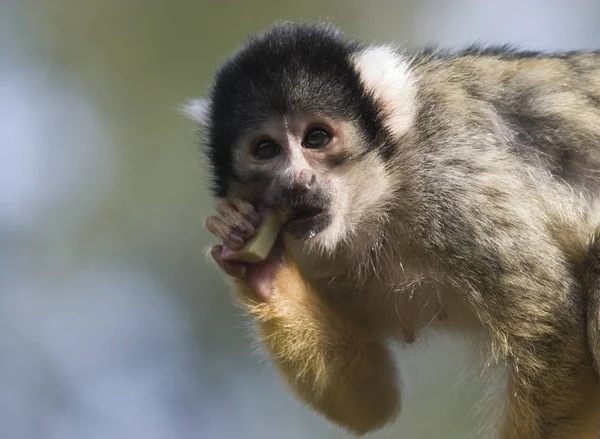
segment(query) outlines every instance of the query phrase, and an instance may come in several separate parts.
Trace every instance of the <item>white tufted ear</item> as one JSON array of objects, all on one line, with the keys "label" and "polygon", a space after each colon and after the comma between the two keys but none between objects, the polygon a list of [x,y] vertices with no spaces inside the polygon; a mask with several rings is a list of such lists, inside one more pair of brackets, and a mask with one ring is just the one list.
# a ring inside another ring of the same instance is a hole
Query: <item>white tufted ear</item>
[{"label": "white tufted ear", "polygon": [[404,134],[413,124],[415,112],[415,104],[414,100],[416,92],[411,76],[409,62],[399,54],[390,46],[374,46],[366,49],[355,56],[355,64],[365,87],[382,107],[386,115],[384,123],[391,133],[398,136]]},{"label": "white tufted ear", "polygon": [[201,98],[197,98],[195,99],[191,99],[186,103],[181,106],[181,112],[186,116],[199,124],[201,129],[205,129],[209,127],[210,111],[210,107],[211,103],[209,99]]}]

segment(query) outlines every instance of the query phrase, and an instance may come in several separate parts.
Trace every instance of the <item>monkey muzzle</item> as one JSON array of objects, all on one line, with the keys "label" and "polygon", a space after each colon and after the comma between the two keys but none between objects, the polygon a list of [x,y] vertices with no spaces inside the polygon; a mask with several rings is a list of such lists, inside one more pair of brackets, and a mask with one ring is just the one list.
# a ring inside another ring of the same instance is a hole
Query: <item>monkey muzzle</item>
[{"label": "monkey muzzle", "polygon": [[280,207],[286,209],[289,213],[289,218],[283,228],[284,231],[290,234],[297,239],[308,239],[312,238],[327,228],[331,222],[331,214],[330,210],[332,202],[332,197],[330,193],[314,186],[310,187],[301,184],[297,184],[286,187],[280,188],[276,204]]},{"label": "monkey muzzle", "polygon": [[291,212],[293,213],[287,223],[284,226],[283,230],[298,239],[308,239],[312,238],[327,228],[331,222],[331,213],[327,210],[307,206]]}]

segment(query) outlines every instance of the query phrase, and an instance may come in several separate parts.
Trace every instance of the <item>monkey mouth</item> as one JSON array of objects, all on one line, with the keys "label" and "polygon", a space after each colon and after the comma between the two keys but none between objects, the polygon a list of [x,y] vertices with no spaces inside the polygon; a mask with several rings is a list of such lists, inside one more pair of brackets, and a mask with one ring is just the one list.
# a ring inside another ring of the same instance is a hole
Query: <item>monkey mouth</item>
[{"label": "monkey mouth", "polygon": [[331,221],[331,215],[328,209],[322,206],[313,206],[306,205],[302,206],[298,206],[292,210],[292,214],[282,229],[297,239],[311,239],[328,227]]}]

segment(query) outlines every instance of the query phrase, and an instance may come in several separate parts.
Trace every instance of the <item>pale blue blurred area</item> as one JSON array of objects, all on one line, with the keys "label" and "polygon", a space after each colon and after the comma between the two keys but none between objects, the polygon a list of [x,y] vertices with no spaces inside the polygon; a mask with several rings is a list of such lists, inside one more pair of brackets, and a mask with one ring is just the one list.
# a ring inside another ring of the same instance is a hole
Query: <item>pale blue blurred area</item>
[{"label": "pale blue blurred area", "polygon": [[[600,48],[600,3],[596,1],[411,1],[307,0],[261,1],[0,0],[0,359],[0,427],[3,438],[28,439],[112,438],[116,439],[261,438],[329,438],[345,436],[292,399],[255,344],[249,320],[235,304],[224,279],[204,256],[211,239],[202,227],[202,216],[212,212],[194,125],[179,114],[178,107],[185,99],[205,93],[214,70],[249,31],[261,30],[277,19],[330,19],[352,35],[371,41],[396,41],[410,46],[434,41],[450,47],[470,42],[513,42],[533,48]],[[474,428],[467,412],[478,395],[452,392],[464,375],[465,346],[452,340],[433,341],[430,349],[403,360],[406,400],[403,414],[395,426],[372,437],[461,438]]]}]

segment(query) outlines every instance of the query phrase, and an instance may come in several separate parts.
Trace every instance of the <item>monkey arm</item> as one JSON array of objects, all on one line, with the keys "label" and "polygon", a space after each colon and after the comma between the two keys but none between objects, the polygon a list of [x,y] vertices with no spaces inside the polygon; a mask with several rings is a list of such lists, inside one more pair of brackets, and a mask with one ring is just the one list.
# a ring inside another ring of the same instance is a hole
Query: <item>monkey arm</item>
[{"label": "monkey arm", "polygon": [[358,435],[364,434],[381,427],[394,419],[400,408],[400,400],[394,364],[387,348],[367,329],[352,321],[349,316],[342,316],[317,293],[302,276],[296,263],[288,256],[275,275],[273,296],[266,302],[258,303],[250,299],[252,292],[242,279],[236,279],[237,288],[249,313],[255,317],[263,343],[286,382],[300,399],[331,421],[344,427]]}]

